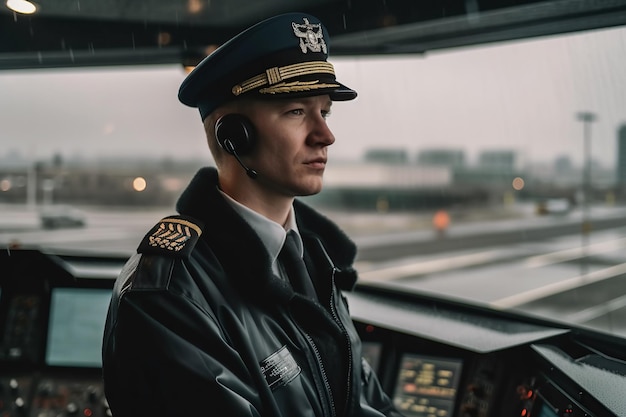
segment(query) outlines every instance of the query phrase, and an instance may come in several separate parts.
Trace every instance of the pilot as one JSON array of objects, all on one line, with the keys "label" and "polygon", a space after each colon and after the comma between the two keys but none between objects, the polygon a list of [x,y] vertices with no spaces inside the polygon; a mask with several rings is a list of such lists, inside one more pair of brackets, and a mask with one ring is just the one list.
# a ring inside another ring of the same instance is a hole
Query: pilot
[{"label": "pilot", "polygon": [[369,365],[362,359],[360,339],[352,323],[342,291],[352,290],[358,276],[353,268],[356,246],[335,224],[296,198],[320,192],[330,144],[336,140],[327,123],[333,101],[353,100],[358,93],[337,81],[332,63],[328,63],[329,41],[327,30],[317,18],[303,13],[290,13],[264,20],[231,39],[202,61],[184,80],[179,91],[180,102],[199,109],[216,168],[203,168],[196,174],[176,204],[178,214],[162,219],[149,231],[117,279],[107,318],[103,346],[103,375],[107,399],[114,417],[161,416],[299,416],[399,416]]}]

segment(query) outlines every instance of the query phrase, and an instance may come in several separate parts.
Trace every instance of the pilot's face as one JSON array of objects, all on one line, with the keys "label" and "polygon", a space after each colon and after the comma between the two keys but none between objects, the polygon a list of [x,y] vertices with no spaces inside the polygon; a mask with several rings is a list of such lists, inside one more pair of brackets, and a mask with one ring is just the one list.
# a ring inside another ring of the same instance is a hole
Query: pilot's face
[{"label": "pilot's face", "polygon": [[332,103],[328,95],[310,97],[294,99],[253,101],[248,109],[248,116],[257,130],[257,142],[254,150],[249,157],[250,164],[259,174],[258,185],[264,187],[269,192],[291,197],[315,194],[322,190],[322,179],[328,156],[327,147],[336,141],[328,126],[326,118],[329,114]]}]

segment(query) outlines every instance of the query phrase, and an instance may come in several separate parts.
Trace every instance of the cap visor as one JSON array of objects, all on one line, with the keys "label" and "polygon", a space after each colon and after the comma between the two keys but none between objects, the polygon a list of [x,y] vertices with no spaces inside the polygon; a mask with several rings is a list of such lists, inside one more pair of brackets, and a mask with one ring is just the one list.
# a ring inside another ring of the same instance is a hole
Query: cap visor
[{"label": "cap visor", "polygon": [[357,92],[342,84],[338,83],[341,86],[328,93],[332,101],[347,101],[355,99],[357,96]]}]

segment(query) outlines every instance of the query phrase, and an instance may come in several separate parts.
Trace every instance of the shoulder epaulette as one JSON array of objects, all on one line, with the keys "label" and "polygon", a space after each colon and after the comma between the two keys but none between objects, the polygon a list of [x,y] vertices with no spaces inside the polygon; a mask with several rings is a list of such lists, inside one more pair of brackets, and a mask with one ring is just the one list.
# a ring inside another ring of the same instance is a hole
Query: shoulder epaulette
[{"label": "shoulder epaulette", "polygon": [[177,257],[186,257],[190,254],[202,233],[203,224],[192,218],[187,216],[168,216],[159,221],[146,235],[138,247],[137,252],[154,254]]}]

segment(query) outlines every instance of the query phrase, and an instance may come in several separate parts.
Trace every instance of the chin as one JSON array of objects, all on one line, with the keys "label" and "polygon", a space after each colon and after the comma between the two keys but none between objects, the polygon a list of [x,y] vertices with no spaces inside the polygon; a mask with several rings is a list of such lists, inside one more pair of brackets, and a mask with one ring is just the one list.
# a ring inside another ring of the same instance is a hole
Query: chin
[{"label": "chin", "polygon": [[317,194],[322,191],[322,183],[320,179],[319,183],[315,184],[308,184],[298,188],[296,196],[308,196]]},{"label": "chin", "polygon": [[304,192],[297,194],[296,197],[303,197],[310,196],[318,194],[321,190],[317,190],[319,191]]}]

